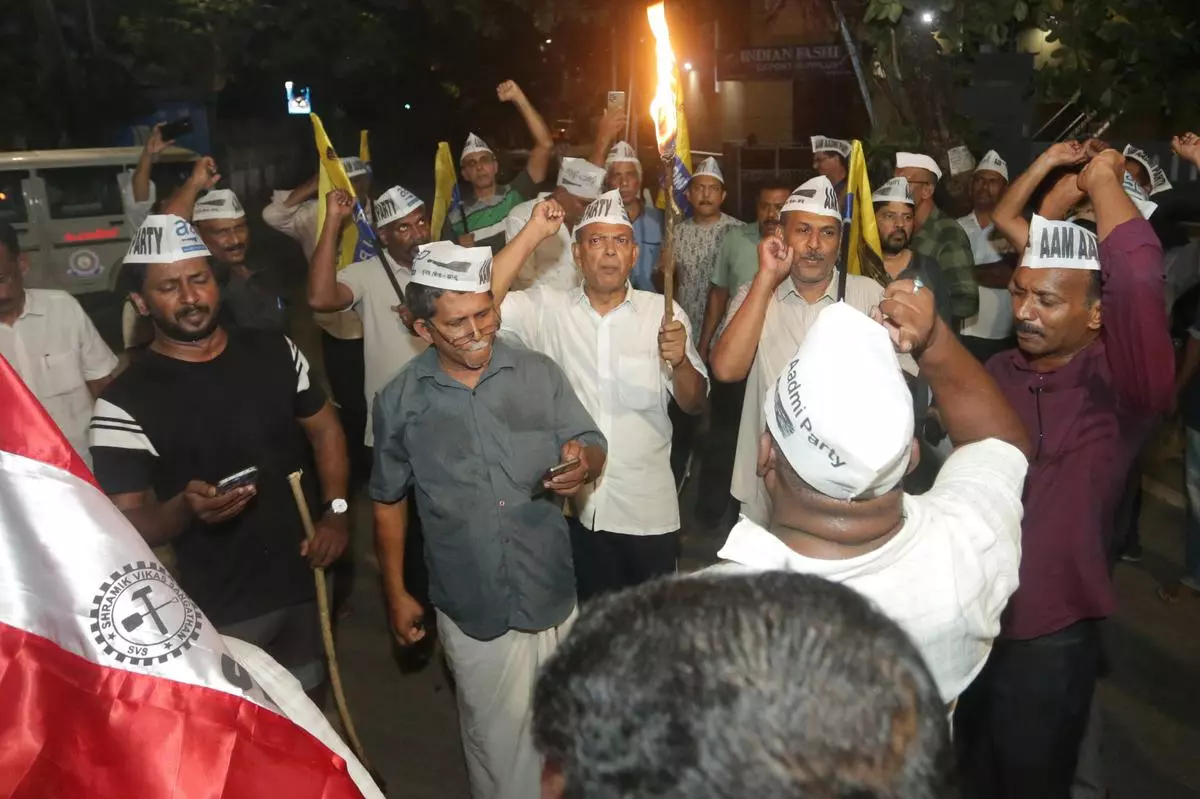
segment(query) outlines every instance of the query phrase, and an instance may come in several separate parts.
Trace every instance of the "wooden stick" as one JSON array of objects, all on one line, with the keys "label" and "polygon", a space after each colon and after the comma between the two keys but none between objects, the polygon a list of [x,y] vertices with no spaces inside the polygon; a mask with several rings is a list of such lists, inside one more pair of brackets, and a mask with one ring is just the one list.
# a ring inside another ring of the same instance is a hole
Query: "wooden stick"
[{"label": "wooden stick", "polygon": [[[350,744],[363,767],[379,781],[372,771],[363,746],[358,736],[350,714],[344,693],[336,655],[324,568],[313,568],[322,636],[336,705],[340,719]],[[294,499],[305,530],[306,538],[311,542],[315,535],[315,529],[301,485],[302,471],[295,471],[288,476]]]},{"label": "wooden stick", "polygon": [[664,299],[664,322],[670,324],[673,320],[676,264],[674,249],[674,233],[677,211],[675,196],[676,159],[673,146],[663,160],[667,162],[667,198],[665,212],[664,244],[661,253],[661,269],[663,277]]}]

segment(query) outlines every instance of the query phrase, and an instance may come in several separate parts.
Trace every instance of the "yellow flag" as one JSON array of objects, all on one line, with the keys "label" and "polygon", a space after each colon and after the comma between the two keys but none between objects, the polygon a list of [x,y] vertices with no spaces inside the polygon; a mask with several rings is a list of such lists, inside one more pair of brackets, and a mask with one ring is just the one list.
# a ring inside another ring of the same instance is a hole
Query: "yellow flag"
[{"label": "yellow flag", "polygon": [[863,274],[864,248],[873,251],[877,259],[882,260],[882,250],[872,202],[872,192],[869,182],[865,157],[860,140],[853,140],[847,184],[847,195],[853,195],[853,212],[851,226],[850,249],[847,255],[847,270],[849,274],[859,275]]},{"label": "yellow flag", "polygon": [[[352,185],[319,117],[315,114],[309,114],[313,125],[315,142],[320,161],[319,185],[317,201],[318,221],[318,237],[324,228],[327,196],[334,189],[344,189],[357,199]],[[344,224],[339,249],[338,269],[374,255],[374,238],[359,203],[351,218],[355,224]]]},{"label": "yellow flag", "polygon": [[[676,163],[674,187],[676,205],[687,214],[690,214],[690,206],[686,197],[687,188],[690,182],[693,166],[690,145],[690,138],[683,100],[682,86],[677,66],[674,71],[674,80],[676,103],[676,120],[675,153]],[[656,199],[656,206],[661,209],[665,209],[666,205],[665,193],[660,189]]]},{"label": "yellow flag", "polygon": [[444,224],[457,191],[457,172],[455,168],[449,143],[439,141],[435,157],[435,195],[431,213],[431,221],[430,234],[435,240],[441,236]]},{"label": "yellow flag", "polygon": [[360,130],[360,137],[359,158],[369,167],[371,160],[369,142],[369,130]]}]

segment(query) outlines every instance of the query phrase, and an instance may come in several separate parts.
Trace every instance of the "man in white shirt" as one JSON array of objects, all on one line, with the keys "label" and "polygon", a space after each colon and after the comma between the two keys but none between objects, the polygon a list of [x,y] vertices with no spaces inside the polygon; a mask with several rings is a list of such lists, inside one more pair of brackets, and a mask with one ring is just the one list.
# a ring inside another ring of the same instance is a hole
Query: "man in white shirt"
[{"label": "man in white shirt", "polygon": [[393,186],[375,201],[375,212],[378,233],[385,249],[380,256],[349,265],[340,271],[336,270],[339,230],[353,210],[354,202],[346,191],[331,192],[327,199],[327,223],[312,258],[308,283],[309,306],[317,312],[348,311],[356,313],[362,322],[364,333],[365,377],[362,389],[368,410],[365,443],[367,447],[373,446],[371,410],[375,395],[407,363],[426,349],[427,343],[411,332],[411,319],[397,291],[402,294],[412,277],[412,265],[419,246],[430,241],[428,213],[424,202],[402,186]]},{"label": "man in white shirt", "polygon": [[0,353],[23,379],[85,462],[91,468],[87,431],[95,399],[111,381],[118,362],[76,300],[65,291],[25,289],[23,279],[29,265],[21,254],[16,230],[6,223],[0,223]]},{"label": "man in white shirt", "polygon": [[1013,348],[1016,344],[1013,334],[1013,317],[1008,287],[1016,262],[1016,253],[992,221],[992,214],[1008,186],[1009,178],[1007,163],[992,149],[980,161],[973,174],[971,186],[972,212],[956,220],[970,239],[975,266],[974,274],[978,283],[979,311],[975,316],[965,320],[961,331],[964,346],[983,363],[997,352]]},{"label": "man in white shirt", "polygon": [[534,210],[531,221],[493,261],[492,290],[502,318],[501,334],[552,357],[563,369],[573,389],[608,441],[608,462],[598,481],[583,487],[574,499],[574,516],[570,520],[579,601],[620,589],[675,571],[679,545],[679,509],[670,466],[672,427],[667,408],[672,396],[684,412],[698,415],[704,408],[708,386],[707,373],[692,342],[690,321],[677,303],[671,320],[665,319],[662,296],[633,288],[628,280],[639,253],[620,192],[613,189],[588,206],[574,233],[573,256],[583,274],[583,283],[566,290],[544,285],[508,293],[518,267],[535,247],[561,230],[564,211],[551,199]]},{"label": "man in white shirt", "polygon": [[506,241],[511,242],[530,220],[535,207],[547,197],[552,197],[564,213],[563,223],[552,237],[547,238],[528,255],[513,283],[515,289],[524,289],[537,285],[544,285],[556,289],[567,290],[578,287],[581,276],[572,252],[573,244],[572,233],[588,204],[600,196],[606,176],[604,169],[580,158],[567,157],[562,160],[555,190],[514,207],[505,220]]},{"label": "man in white shirt", "polygon": [[[766,524],[770,515],[769,499],[756,469],[757,443],[763,428],[762,404],[775,380],[801,342],[823,308],[838,301],[841,278],[836,268],[841,238],[842,219],[834,186],[825,176],[815,177],[792,192],[782,210],[780,228],[759,243],[759,270],[752,282],[743,286],[733,298],[719,338],[709,358],[714,378],[725,383],[748,379],[735,458],[731,493],[742,505],[742,513],[759,524]],[[848,274],[843,297],[848,304],[866,313],[878,304],[884,292],[881,286],[870,278]],[[915,371],[910,359],[907,366]]]},{"label": "man in white shirt", "polygon": [[[918,281],[900,280],[890,285],[875,315],[882,325],[843,303],[824,310],[764,401],[768,430],[759,438],[758,469],[772,498],[772,516],[766,528],[744,519],[733,529],[719,556],[748,569],[801,571],[850,586],[874,602],[910,635],[926,659],[946,703],[954,702],[983,668],[1000,628],[1000,615],[1017,585],[1021,546],[1022,490],[1028,464],[1025,428],[992,380],[936,312],[933,294]],[[944,425],[955,447],[928,494],[906,496],[901,483],[918,459],[910,395],[893,349],[914,354],[940,408]]]}]

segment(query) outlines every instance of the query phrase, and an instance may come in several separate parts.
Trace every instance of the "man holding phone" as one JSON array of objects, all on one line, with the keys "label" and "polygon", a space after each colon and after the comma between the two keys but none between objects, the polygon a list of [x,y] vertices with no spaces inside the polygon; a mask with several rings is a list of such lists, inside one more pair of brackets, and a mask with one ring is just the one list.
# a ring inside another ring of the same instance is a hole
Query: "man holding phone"
[{"label": "man holding phone", "polygon": [[570,541],[559,497],[572,496],[602,472],[608,445],[560,370],[546,355],[495,341],[500,319],[490,291],[491,250],[438,242],[421,246],[405,296],[418,334],[429,344],[375,398],[373,411],[375,448],[370,493],[374,503],[376,550],[383,575],[392,632],[401,644],[410,645],[425,637],[424,608],[410,593],[404,579],[409,493],[414,491],[424,533],[432,602],[437,610],[437,629],[456,682],[461,731],[473,796],[478,799],[538,796],[541,765],[530,738],[531,696],[537,672],[567,632],[577,613]]},{"label": "man holding phone", "polygon": [[[324,662],[311,569],[331,565],[345,549],[348,537],[346,492],[348,469],[345,438],[331,405],[311,379],[305,355],[283,334],[265,331],[227,331],[219,324],[220,292],[208,262],[210,253],[190,223],[174,215],[150,215],[134,237],[124,263],[133,285],[131,299],[139,313],[154,322],[154,339],[145,354],[114,380],[97,400],[89,432],[96,480],[151,546],[173,544],[180,584],[222,634],[241,638],[265,649],[312,693],[324,682]],[[318,524],[315,539],[307,542],[287,476],[303,469],[305,493]]]},{"label": "man holding phone", "polygon": [[502,333],[527,347],[551,356],[565,371],[570,383],[609,441],[609,468],[593,486],[585,487],[573,501],[574,516],[570,521],[578,593],[581,603],[603,593],[626,588],[677,570],[680,518],[670,461],[672,425],[667,406],[673,397],[684,414],[698,414],[705,408],[708,385],[706,370],[693,344],[689,318],[676,303],[672,320],[664,318],[664,302],[660,295],[634,289],[628,281],[639,252],[620,191],[612,190],[589,205],[574,232],[573,256],[584,276],[583,285],[566,290],[540,285],[524,291],[508,292],[521,263],[542,240],[558,234],[566,213],[552,198],[537,206],[529,223],[494,261],[492,289],[503,317]]}]

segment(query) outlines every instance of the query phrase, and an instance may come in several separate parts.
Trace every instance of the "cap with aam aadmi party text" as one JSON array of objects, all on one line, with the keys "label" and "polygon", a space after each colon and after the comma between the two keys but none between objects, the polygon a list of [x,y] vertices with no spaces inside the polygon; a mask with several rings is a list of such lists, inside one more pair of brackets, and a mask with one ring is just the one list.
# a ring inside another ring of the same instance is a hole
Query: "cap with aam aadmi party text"
[{"label": "cap with aam aadmi party text", "polygon": [[493,153],[491,149],[480,137],[473,133],[469,133],[460,156],[460,165],[466,157],[482,152]]},{"label": "cap with aam aadmi party text", "polygon": [[213,189],[203,195],[196,201],[192,216],[192,221],[197,222],[209,220],[238,219],[245,216],[243,207],[238,197],[232,190],[224,189]]},{"label": "cap with aam aadmi party text", "polygon": [[898,202],[911,205],[915,205],[911,187],[906,178],[902,177],[895,177],[882,184],[872,196],[872,203],[881,203]]},{"label": "cap with aam aadmi party text", "polygon": [[168,264],[195,258],[207,257],[211,254],[190,222],[176,215],[164,214],[148,215],[135,233],[123,261],[124,264]]},{"label": "cap with aam aadmi party text", "polygon": [[1132,145],[1127,145],[1123,152],[1124,157],[1135,161],[1145,168],[1151,180],[1151,187],[1149,193],[1152,196],[1157,193],[1171,189],[1172,185],[1169,181],[1164,171],[1159,164],[1157,159],[1143,150]]},{"label": "cap with aam aadmi party text", "polygon": [[838,219],[842,219],[836,191],[828,178],[819,174],[792,191],[782,208],[781,213],[799,211]]},{"label": "cap with aam aadmi party text", "polygon": [[942,179],[943,174],[941,169],[933,158],[925,154],[906,152],[898,152],[896,156],[896,169],[911,168],[917,168],[924,169],[934,174],[937,181]]},{"label": "cap with aam aadmi party text", "polygon": [[1035,213],[1030,223],[1028,244],[1020,265],[1031,269],[1074,269],[1096,271],[1101,269],[1097,235],[1072,222],[1046,219]]},{"label": "cap with aam aadmi party text", "polygon": [[1149,199],[1149,194],[1137,181],[1130,172],[1125,171],[1122,181],[1123,187],[1127,195],[1134,204],[1143,218],[1149,219],[1157,209],[1158,205]]},{"label": "cap with aam aadmi party text", "polygon": [[852,151],[852,144],[850,141],[828,137],[820,135],[815,135],[810,137],[811,147],[814,153],[821,152],[833,152],[839,154],[845,159],[849,159]]},{"label": "cap with aam aadmi party text", "polygon": [[582,199],[593,200],[600,196],[606,176],[606,170],[583,159],[572,157],[564,157],[561,163],[558,176],[557,185],[572,195]]},{"label": "cap with aam aadmi party text", "polygon": [[701,163],[691,177],[692,180],[698,177],[705,176],[711,177],[724,184],[724,179],[722,171],[719,164],[714,157],[709,156]]},{"label": "cap with aam aadmi party text", "polygon": [[882,495],[899,486],[908,469],[914,434],[912,400],[890,337],[884,327],[847,303],[836,303],[824,308],[765,399],[764,410],[767,426],[783,456],[799,477],[821,494],[837,500],[867,499]]},{"label": "cap with aam aadmi party text", "polygon": [[621,199],[619,190],[612,190],[605,193],[588,205],[576,227],[576,231],[583,229],[586,225],[598,223],[627,226],[632,230],[632,223]]},{"label": "cap with aam aadmi party text", "polygon": [[424,202],[410,191],[396,184],[384,192],[374,203],[375,225],[380,228],[398,219],[405,217],[424,206]]},{"label": "cap with aam aadmi party text", "polygon": [[434,288],[467,293],[481,293],[491,289],[492,252],[490,247],[463,247],[447,240],[420,245],[412,267],[412,282]]},{"label": "cap with aam aadmi party text", "polygon": [[608,152],[605,163],[606,169],[616,163],[632,163],[640,166],[640,162],[634,149],[627,141],[619,141]]},{"label": "cap with aam aadmi party text", "polygon": [[348,178],[353,178],[370,174],[369,170],[365,162],[357,157],[346,157],[340,159]]},{"label": "cap with aam aadmi party text", "polygon": [[989,150],[983,157],[975,169],[976,172],[983,171],[992,171],[1002,176],[1006,182],[1009,180],[1009,175],[1007,163],[995,150]]}]

